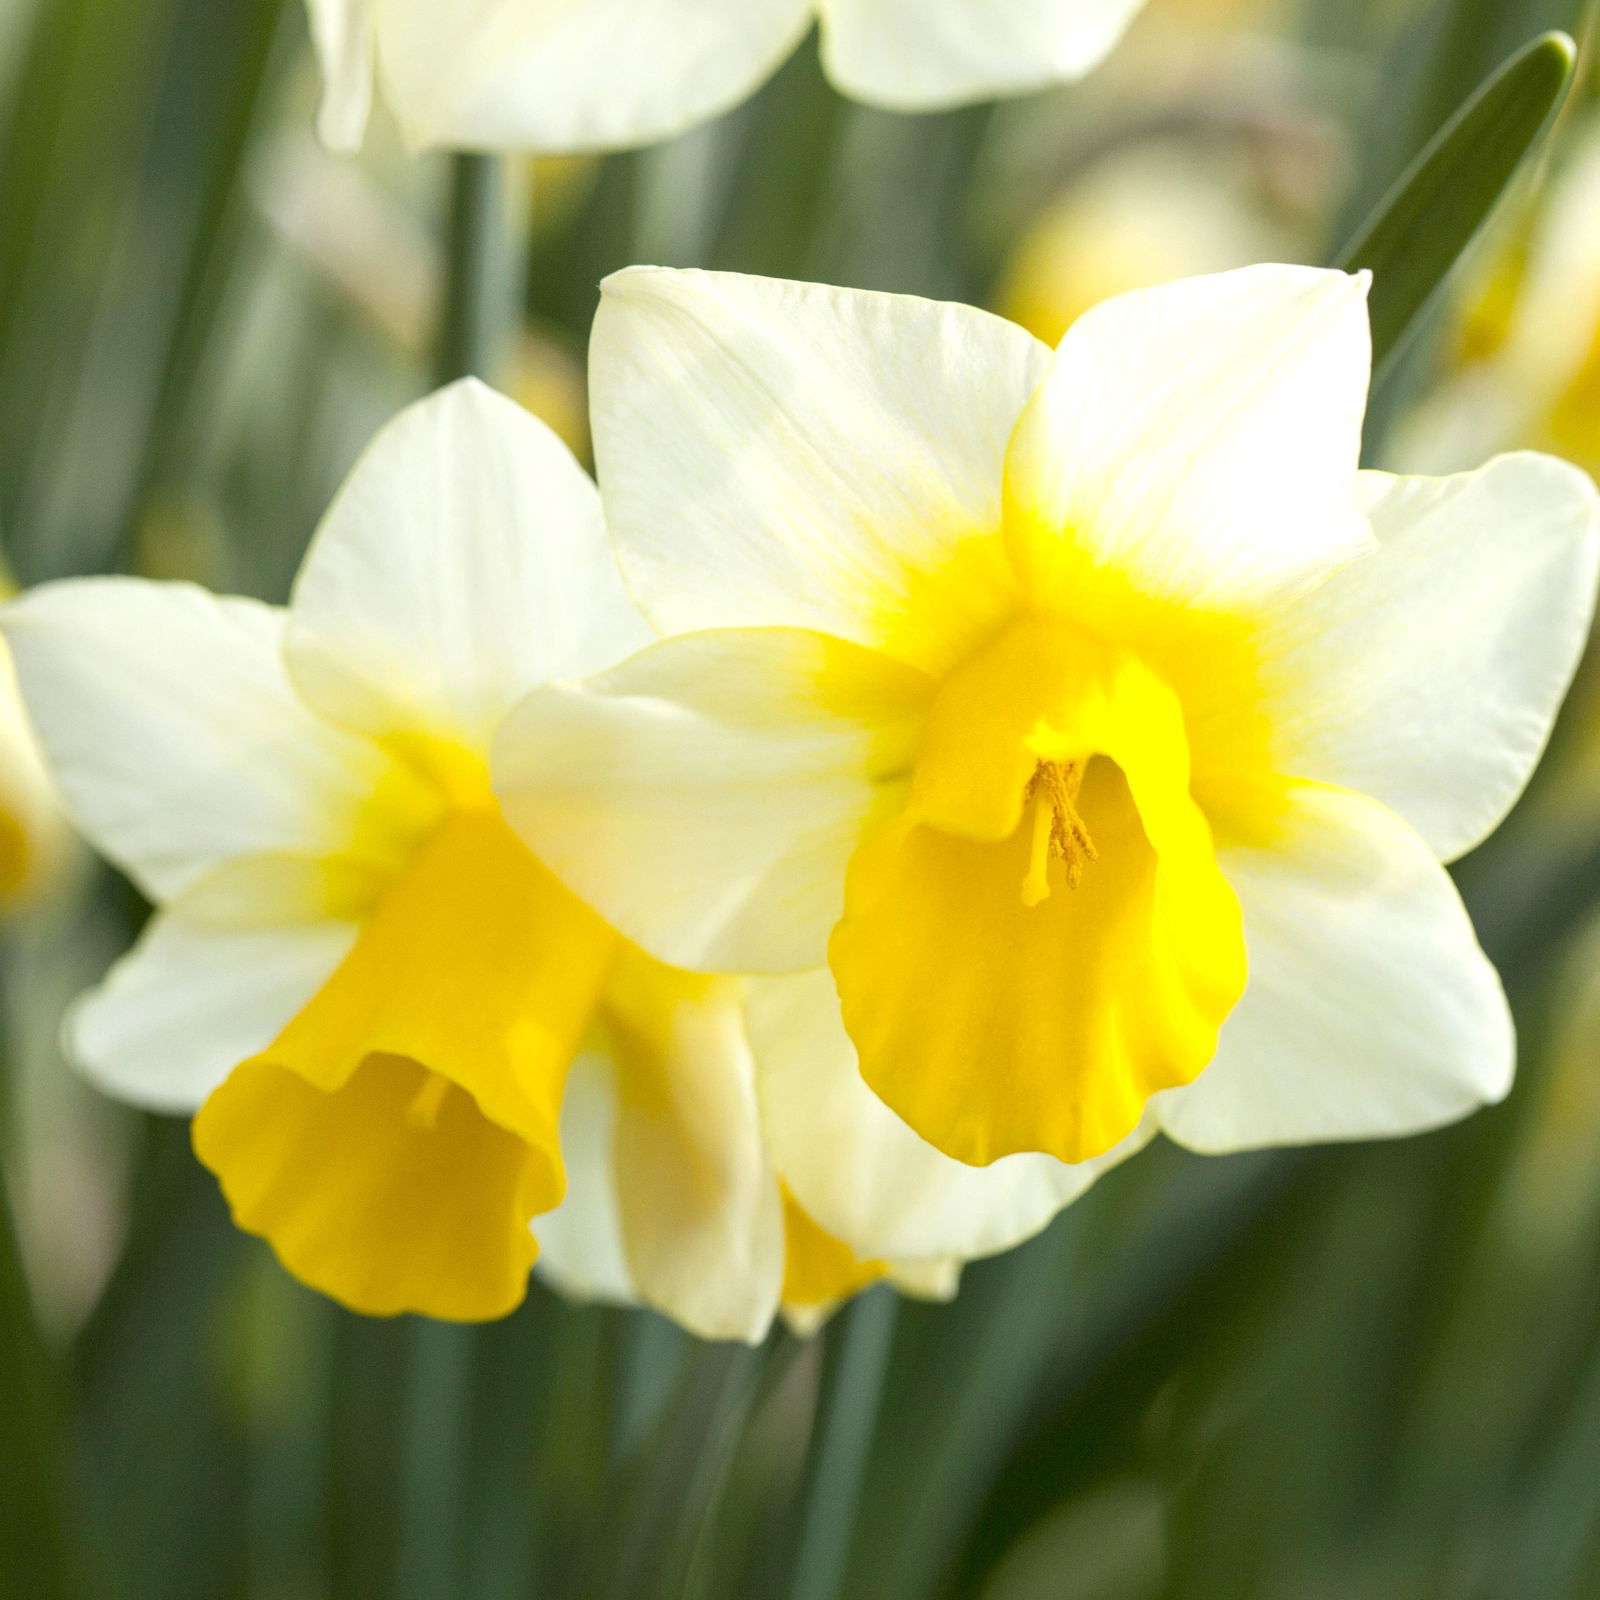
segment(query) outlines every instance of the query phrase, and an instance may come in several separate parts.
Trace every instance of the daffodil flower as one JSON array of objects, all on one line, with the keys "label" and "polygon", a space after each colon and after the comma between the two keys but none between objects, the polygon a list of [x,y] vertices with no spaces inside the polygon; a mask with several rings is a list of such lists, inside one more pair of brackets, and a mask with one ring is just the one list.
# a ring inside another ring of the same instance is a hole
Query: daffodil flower
[{"label": "daffodil flower", "polygon": [[[219,1177],[240,1227],[266,1237],[292,1272],[358,1310],[475,1319],[504,1313],[520,1299],[539,1243],[551,1278],[577,1293],[649,1303],[706,1337],[762,1338],[781,1303],[801,1326],[879,1276],[920,1294],[952,1293],[961,1258],[1003,1248],[1039,1228],[1092,1177],[1034,1157],[976,1175],[924,1147],[858,1084],[831,994],[780,979],[757,1005],[737,979],[671,969],[626,942],[559,883],[504,824],[490,787],[494,740],[509,711],[530,688],[607,666],[651,637],[619,582],[593,484],[546,427],[471,381],[411,408],[380,434],[335,502],[307,555],[287,611],[178,584],[99,578],[45,586],[4,613],[28,699],[72,809],[88,834],[159,907],[139,945],[72,1014],[70,1051],[108,1092],[157,1111],[194,1115],[195,1149]],[[776,1159],[764,1138],[750,1033],[789,1013],[798,1072],[815,1085]],[[909,1216],[890,1230],[851,1196],[890,1180]]]},{"label": "daffodil flower", "polygon": [[[1262,266],[1125,294],[1081,316],[1054,353],[1011,324],[964,306],[733,276],[632,269],[609,280],[591,348],[594,424],[603,495],[630,589],[667,639],[580,685],[549,685],[524,700],[499,736],[509,817],[552,869],[653,956],[686,967],[782,973],[828,962],[864,1084],[938,1152],[976,1166],[1040,1152],[1070,1166],[1109,1159],[1153,1124],[1196,1150],[1399,1134],[1443,1124],[1508,1091],[1514,1040],[1504,996],[1444,868],[1497,825],[1536,762],[1588,629],[1597,577],[1597,501],[1587,476],[1554,458],[1512,454],[1458,478],[1410,479],[1357,470],[1370,358],[1364,279],[1313,268]],[[758,1048],[763,1075],[782,1052],[781,1031]]]},{"label": "daffodil flower", "polygon": [[[195,1114],[194,1146],[220,1180],[240,1227],[265,1236],[294,1273],[358,1310],[475,1319],[504,1313],[521,1299],[537,1246],[529,1224],[564,1196],[558,1117],[569,1064],[581,1050],[611,1052],[639,1110],[621,1118],[633,1159],[621,1203],[657,1230],[628,1238],[640,1292],[701,1332],[757,1337],[770,1318],[784,1268],[782,1208],[763,1152],[736,994],[631,951],[512,835],[490,793],[489,747],[506,710],[532,686],[609,664],[649,636],[618,581],[593,484],[551,433],[510,402],[467,382],[411,409],[380,434],[333,506],[301,570],[288,611],[179,585],[110,578],[63,582],[24,595],[4,615],[27,699],[72,810],[85,831],[159,906],[141,941],[70,1019],[71,1052],[108,1091],[153,1110]],[[678,1082],[674,1040],[692,1032],[694,1081]]]},{"label": "daffodil flower", "polygon": [[369,117],[375,79],[411,145],[563,152],[636,146],[675,134],[737,105],[763,83],[820,19],[824,66],[842,92],[875,105],[925,111],[1081,77],[1109,51],[1144,0],[645,0],[308,0],[312,32],[326,85],[319,129],[332,148],[358,148]]}]

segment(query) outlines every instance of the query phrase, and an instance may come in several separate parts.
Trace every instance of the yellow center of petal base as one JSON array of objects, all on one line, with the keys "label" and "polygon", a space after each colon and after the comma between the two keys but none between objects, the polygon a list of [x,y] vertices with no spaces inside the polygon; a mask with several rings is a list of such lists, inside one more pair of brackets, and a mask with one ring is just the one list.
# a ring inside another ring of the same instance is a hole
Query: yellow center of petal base
[{"label": "yellow center of petal base", "polygon": [[1196,1078],[1213,1056],[1220,1026],[1243,992],[1246,970],[1239,905],[1218,868],[1209,826],[1192,796],[1183,710],[1163,680],[1138,656],[1047,618],[1017,623],[948,677],[930,713],[906,811],[859,849],[848,874],[845,914],[829,946],[846,1022],[868,1084],[923,1137],[953,1158],[980,1165],[1019,1151],[1039,1151],[1076,1163],[1104,1153],[1133,1131],[1151,1094]]},{"label": "yellow center of petal base", "polygon": [[345,961],[264,1053],[238,1066],[195,1116],[196,1153],[219,1178],[239,1227],[267,1238],[291,1272],[354,1309],[375,1315],[411,1311],[458,1321],[502,1316],[521,1300],[536,1251],[529,1220],[559,1203],[564,1187],[556,1127],[567,1068],[599,1000],[618,942],[610,929],[557,883],[493,811],[468,811],[446,819],[377,901]]},{"label": "yellow center of petal base", "polygon": [[35,854],[29,830],[22,820],[7,809],[0,808],[0,905],[6,904],[21,894],[35,868]]},{"label": "yellow center of petal base", "polygon": [[886,1275],[888,1264],[877,1260],[860,1260],[844,1242],[822,1228],[799,1204],[785,1183],[781,1185],[785,1234],[785,1270],[781,1296],[784,1306],[807,1310],[828,1306],[861,1290]]}]

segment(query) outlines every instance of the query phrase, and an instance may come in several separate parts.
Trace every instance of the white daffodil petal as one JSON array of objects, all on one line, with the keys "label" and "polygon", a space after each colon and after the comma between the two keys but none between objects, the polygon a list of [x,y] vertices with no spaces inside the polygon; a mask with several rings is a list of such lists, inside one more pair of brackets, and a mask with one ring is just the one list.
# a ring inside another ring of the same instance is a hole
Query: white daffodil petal
[{"label": "white daffodil petal", "polygon": [[1362,474],[1362,497],[1381,548],[1348,566],[1272,620],[1261,644],[1278,764],[1287,771],[1371,794],[1409,821],[1443,860],[1455,859],[1491,832],[1520,793],[1537,761],[1588,637],[1600,560],[1600,499],[1586,474],[1554,458],[1525,453],[1498,458],[1476,472],[1438,480]]},{"label": "white daffodil petal", "polygon": [[1034,597],[1067,604],[1086,567],[1109,569],[1138,593],[1207,609],[1246,609],[1314,580],[1372,545],[1372,535],[1353,498],[1370,361],[1365,278],[1305,267],[1261,265],[1130,292],[1090,309],[1065,334],[1048,375],[1018,426],[1007,460],[1007,538],[1013,559]]},{"label": "white daffodil petal", "polygon": [[1506,1095],[1514,1072],[1514,1042],[1510,1015],[1496,974],[1479,947],[1453,883],[1409,825],[1375,801],[1346,791],[1309,785],[1294,791],[1280,836],[1268,847],[1227,849],[1219,856],[1243,910],[1251,973],[1243,999],[1223,1027],[1217,1057],[1192,1085],[1156,1094],[1151,1105],[1167,1133],[1193,1150],[1220,1152],[1274,1145],[1406,1135],[1441,1126]]},{"label": "white daffodil petal", "polygon": [[890,1264],[888,1278],[894,1287],[910,1297],[935,1302],[946,1302],[953,1299],[959,1291],[963,1262],[955,1257],[921,1262],[899,1262]]},{"label": "white daffodil petal", "polygon": [[115,578],[69,580],[30,591],[0,613],[29,712],[73,818],[88,837],[156,899],[167,900],[235,856],[263,853],[326,855],[347,848],[360,809],[389,765],[377,748],[321,721],[299,699],[283,668],[283,612],[245,599],[218,598],[194,586]]},{"label": "white daffodil petal", "polygon": [[778,625],[813,628],[896,654],[917,666],[948,665],[990,623],[1011,581],[996,541],[972,538],[999,529],[1005,442],[1048,361],[1048,350],[1019,328],[972,308],[911,298],[724,274],[633,268],[607,279],[591,342],[591,385],[596,449],[608,517],[630,585],[653,621],[667,633],[707,627]]},{"label": "white daffodil petal", "polygon": [[335,970],[357,933],[352,924],[329,922],[289,928],[231,931],[191,922],[181,915],[157,913],[133,950],[115,964],[101,984],[77,1002],[66,1021],[67,1052],[91,1080],[116,1097],[156,1112],[191,1114],[238,1064],[263,1050]]},{"label": "white daffodil petal", "polygon": [[540,1246],[538,1269],[559,1291],[581,1300],[633,1305],[639,1301],[628,1268],[617,1201],[615,1065],[609,1053],[596,1040],[574,1060],[567,1079],[560,1120],[560,1145],[568,1186],[560,1207],[535,1219],[534,1230]]},{"label": "white daffodil petal", "polygon": [[747,984],[748,1021],[771,1159],[807,1214],[861,1258],[911,1261],[940,1257],[972,1258],[1005,1250],[1040,1231],[1059,1210],[1086,1191],[1102,1172],[1144,1146],[1154,1125],[1141,1128],[1105,1156],[1073,1167],[1046,1155],[1016,1154],[979,1168],[952,1160],[921,1139],[865,1085],[843,1024],[831,974],[825,970],[790,977],[754,980]]},{"label": "white daffodil petal", "polygon": [[668,640],[578,686],[552,685],[533,693],[510,714],[494,748],[495,783],[508,819],[556,874],[634,942],[675,965],[710,971],[787,971],[824,961],[827,935],[842,910],[844,868],[872,819],[894,803],[910,765],[927,680],[892,660],[817,633],[770,629],[711,632]]},{"label": "white daffodil petal", "polygon": [[1145,0],[819,0],[824,23],[823,54],[829,77],[844,93],[868,103],[908,111],[928,110],[1024,91],[1084,76],[1111,51]]},{"label": "white daffodil petal", "polygon": [[672,135],[734,106],[766,79],[799,42],[811,20],[810,0],[520,0],[386,0],[380,19],[380,62],[384,88],[412,145],[564,152],[638,146]]},{"label": "white daffodil petal", "polygon": [[509,705],[533,686],[552,678],[578,676],[609,664],[646,641],[649,632],[625,595],[607,539],[595,486],[553,432],[519,406],[475,381],[466,379],[407,409],[381,432],[358,463],[324,519],[294,586],[286,646],[290,669],[306,697],[339,722],[376,735],[415,730],[419,721],[435,731],[483,745]]},{"label": "white daffodil petal", "polygon": [[307,0],[311,36],[323,78],[323,95],[318,118],[318,134],[328,148],[348,152],[359,149],[367,125],[372,101],[374,66],[371,0]]},{"label": "white daffodil petal", "polygon": [[785,1231],[780,1195],[764,1149],[737,979],[695,977],[624,950],[607,994],[605,1029],[617,1067],[615,1150],[618,1213],[629,1272],[641,1299],[702,1338],[761,1341],[777,1311],[785,1266]]}]

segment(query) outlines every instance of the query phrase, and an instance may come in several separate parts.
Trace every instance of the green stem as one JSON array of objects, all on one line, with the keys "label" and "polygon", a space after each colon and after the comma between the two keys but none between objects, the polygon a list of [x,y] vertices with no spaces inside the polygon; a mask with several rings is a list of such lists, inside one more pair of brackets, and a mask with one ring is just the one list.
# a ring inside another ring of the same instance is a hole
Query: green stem
[{"label": "green stem", "polygon": [[[405,1430],[402,1440],[402,1514],[395,1589],[401,1600],[456,1600],[462,1571],[475,1347],[473,1329],[419,1319],[412,1330]],[[446,247],[446,272],[435,373],[439,386],[471,375],[493,380],[505,359],[521,313],[521,282],[506,211],[504,164],[495,155],[463,153],[452,156]]]},{"label": "green stem", "polygon": [[192,437],[215,337],[238,259],[252,229],[245,192],[252,150],[265,112],[271,107],[281,75],[292,59],[284,0],[250,0],[239,26],[232,69],[232,86],[216,126],[215,151],[199,204],[142,453],[143,463],[126,522],[118,564],[125,564],[134,553],[140,522],[162,490],[181,477],[193,448]]},{"label": "green stem", "polygon": [[877,1287],[860,1296],[843,1311],[827,1335],[817,1429],[812,1450],[790,1600],[835,1600],[842,1594],[869,1454],[872,1446],[896,1323],[898,1297],[887,1287]]},{"label": "green stem", "polygon": [[70,1518],[66,1515],[59,1407],[53,1370],[39,1334],[9,1208],[4,1173],[0,1171],[0,1373],[5,1374],[6,1399],[0,1406],[0,1594],[26,1596],[33,1600],[63,1600],[80,1593]]},{"label": "green stem", "polygon": [[395,1591],[397,1600],[458,1600],[463,1553],[462,1533],[468,1461],[469,1418],[473,1373],[473,1329],[421,1319],[412,1327],[407,1426],[402,1442],[401,1525]]},{"label": "green stem", "polygon": [[505,169],[500,157],[465,152],[452,157],[449,224],[446,252],[446,284],[435,375],[440,386],[470,375],[494,381],[505,363],[521,312],[519,259],[507,218]]}]

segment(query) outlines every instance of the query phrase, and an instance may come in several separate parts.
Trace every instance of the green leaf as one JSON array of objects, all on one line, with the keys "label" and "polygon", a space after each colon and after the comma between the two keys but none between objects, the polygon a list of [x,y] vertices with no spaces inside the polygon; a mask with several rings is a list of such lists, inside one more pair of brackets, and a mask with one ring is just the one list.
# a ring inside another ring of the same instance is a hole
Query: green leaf
[{"label": "green leaf", "polygon": [[1569,36],[1553,31],[1536,38],[1494,72],[1421,153],[1333,261],[1338,268],[1373,272],[1371,307],[1375,371],[1381,373],[1402,346],[1406,335],[1496,204],[1523,160],[1542,138],[1573,77],[1577,49]]},{"label": "green leaf", "polygon": [[63,1502],[64,1475],[60,1444],[59,1411],[53,1374],[38,1333],[7,1202],[4,1180],[0,1173],[0,1374],[4,1375],[5,1399],[0,1405],[0,1594],[39,1600],[64,1600],[80,1592],[70,1557],[73,1544]]}]

